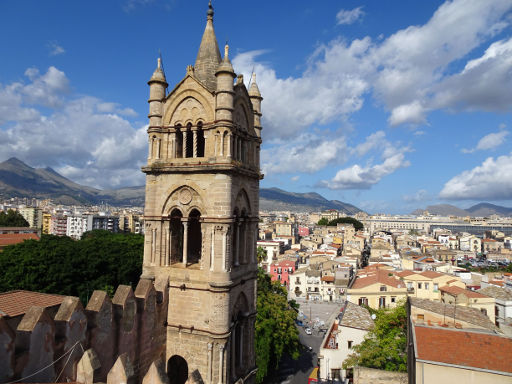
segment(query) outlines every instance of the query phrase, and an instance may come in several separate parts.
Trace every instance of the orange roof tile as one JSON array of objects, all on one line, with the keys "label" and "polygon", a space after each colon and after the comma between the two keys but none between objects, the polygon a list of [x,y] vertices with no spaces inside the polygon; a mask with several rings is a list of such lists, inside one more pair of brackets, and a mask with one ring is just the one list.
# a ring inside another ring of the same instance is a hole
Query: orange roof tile
[{"label": "orange roof tile", "polygon": [[434,278],[443,276],[443,274],[438,272],[432,271],[424,271],[420,273],[422,274],[421,275],[428,278]]},{"label": "orange roof tile", "polygon": [[483,295],[479,293],[456,286],[444,286],[440,288],[441,291],[446,292],[454,296],[459,296],[457,295],[463,294],[467,296],[469,298],[487,298],[488,296]]},{"label": "orange roof tile", "polygon": [[400,287],[405,289],[405,285],[397,279],[392,276],[387,275],[391,272],[384,270],[378,270],[370,275],[363,277],[357,277],[354,283],[351,288],[356,289],[362,288],[378,283],[395,287],[396,288],[400,288]]},{"label": "orange roof tile", "polygon": [[405,270],[400,272],[394,273],[398,276],[401,277],[405,277],[413,275],[415,275],[416,274],[412,271],[408,270]]},{"label": "orange roof tile", "polygon": [[10,233],[8,234],[0,234],[0,247],[17,244],[29,239],[38,240],[39,240],[39,237],[34,233]]},{"label": "orange roof tile", "polygon": [[335,276],[323,276],[321,280],[323,281],[332,282],[333,282],[335,278],[333,277]]},{"label": "orange roof tile", "polygon": [[13,317],[24,314],[31,306],[50,307],[60,305],[66,296],[51,294],[20,290],[16,290],[0,293],[0,316],[4,316]]},{"label": "orange roof tile", "polygon": [[495,371],[512,373],[512,338],[505,337],[492,334],[421,326],[415,324],[414,329],[416,349],[415,353],[417,359],[422,360]]}]

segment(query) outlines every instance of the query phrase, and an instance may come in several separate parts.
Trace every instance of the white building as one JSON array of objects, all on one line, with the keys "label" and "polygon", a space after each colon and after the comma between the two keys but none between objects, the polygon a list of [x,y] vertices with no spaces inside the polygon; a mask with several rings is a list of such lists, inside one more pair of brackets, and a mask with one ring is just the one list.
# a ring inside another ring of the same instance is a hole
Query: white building
[{"label": "white building", "polygon": [[93,223],[93,215],[71,215],[67,217],[66,231],[66,235],[75,239],[80,239],[83,234],[84,233],[92,229]]},{"label": "white building", "polygon": [[346,372],[342,367],[343,362],[353,351],[353,347],[363,342],[365,336],[374,324],[373,320],[368,310],[362,307],[347,301],[340,313],[331,325],[322,343],[319,353],[319,380],[345,380]]}]

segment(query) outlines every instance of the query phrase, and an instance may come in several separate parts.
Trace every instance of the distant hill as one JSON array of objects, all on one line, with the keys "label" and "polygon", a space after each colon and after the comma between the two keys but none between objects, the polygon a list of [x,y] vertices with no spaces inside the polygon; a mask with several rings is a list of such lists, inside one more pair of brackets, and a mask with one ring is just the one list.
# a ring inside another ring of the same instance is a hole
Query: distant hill
[{"label": "distant hill", "polygon": [[[9,197],[35,197],[40,199],[51,198],[57,203],[70,205],[77,204],[92,204],[107,203],[114,206],[143,206],[145,198],[145,186],[139,186],[108,190],[101,190],[75,183],[59,174],[51,168],[33,168],[16,158],[12,158],[0,164],[0,196]],[[341,210],[348,214],[354,214],[362,211],[353,205],[335,200],[327,200],[316,192],[304,193],[294,193],[275,188],[266,189],[262,188],[260,192],[260,209],[267,210],[314,211],[329,209]]]},{"label": "distant hill", "polygon": [[330,209],[334,209],[339,210],[351,215],[352,215],[362,211],[353,205],[335,200],[327,200],[316,192],[302,193],[287,192],[278,188],[268,188],[270,189],[260,188],[260,210],[285,210],[309,212]]},{"label": "distant hill", "polygon": [[452,205],[446,204],[431,205],[424,209],[418,209],[412,212],[413,215],[421,215],[424,211],[428,211],[431,214],[436,215],[466,217],[464,216],[479,217],[487,217],[492,215],[505,216],[512,216],[512,208],[509,208],[488,203],[480,203],[466,209],[462,209]]}]

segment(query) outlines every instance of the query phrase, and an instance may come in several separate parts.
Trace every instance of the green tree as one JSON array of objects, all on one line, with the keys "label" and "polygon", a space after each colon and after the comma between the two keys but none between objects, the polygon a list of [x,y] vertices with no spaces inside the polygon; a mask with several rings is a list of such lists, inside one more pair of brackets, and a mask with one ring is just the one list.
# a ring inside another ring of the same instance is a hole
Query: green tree
[{"label": "green tree", "polygon": [[11,210],[8,210],[7,213],[3,212],[4,211],[0,212],[0,227],[29,227],[29,224],[25,219],[19,212]]},{"label": "green tree", "polygon": [[338,224],[352,224],[354,227],[356,231],[364,229],[364,225],[358,220],[354,218],[350,217],[343,217],[341,218],[335,219],[328,222],[327,226],[335,226]]},{"label": "green tree", "polygon": [[258,263],[261,263],[267,259],[267,250],[260,246],[258,246],[257,249],[257,259]]},{"label": "green tree", "polygon": [[380,309],[374,312],[376,314],[375,325],[373,329],[369,331],[362,343],[354,347],[354,353],[350,355],[343,363],[343,368],[346,369],[356,366],[362,366],[390,371],[407,372],[406,334],[407,318],[405,303],[401,303],[392,309]]},{"label": "green tree", "polygon": [[318,221],[317,225],[325,226],[328,225],[329,222],[327,218],[322,218]]},{"label": "green tree", "polygon": [[296,312],[287,300],[287,293],[285,288],[281,287],[279,283],[271,281],[270,276],[265,273],[261,268],[258,272],[257,303],[257,314],[255,326],[255,340],[256,362],[258,369],[256,376],[256,381],[261,384],[266,376],[270,373],[278,369],[280,359],[286,351],[293,359],[298,359],[300,347],[298,331],[295,326]]},{"label": "green tree", "polygon": [[142,268],[143,236],[131,234],[115,234],[105,231],[93,231],[85,234],[81,240],[75,241],[67,237],[60,237],[49,235],[43,235],[39,241],[29,240],[22,243],[6,247],[0,255],[0,292],[17,289],[22,289],[50,293],[79,296],[82,302],[86,304],[94,289],[113,288],[121,284],[137,284]]}]

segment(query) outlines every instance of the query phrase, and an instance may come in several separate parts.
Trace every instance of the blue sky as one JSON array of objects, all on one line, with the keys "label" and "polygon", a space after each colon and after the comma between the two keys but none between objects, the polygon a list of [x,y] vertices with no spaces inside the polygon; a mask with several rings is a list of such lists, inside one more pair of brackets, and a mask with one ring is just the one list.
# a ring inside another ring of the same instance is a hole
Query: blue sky
[{"label": "blue sky", "polygon": [[[369,212],[405,213],[434,203],[450,203],[464,208],[481,201],[512,206],[512,0],[398,1],[304,0],[290,1],[256,1],[214,0],[216,36],[221,46],[228,40],[234,69],[248,80],[253,67],[264,99],[262,167],[266,175],[261,185],[299,192],[316,191],[328,198],[349,202]],[[147,156],[147,82],[156,65],[156,58],[161,50],[168,82],[172,85],[183,79],[187,65],[193,64],[206,21],[207,1],[159,0],[59,1],[1,1],[0,7],[0,161],[15,156],[33,166],[50,166],[76,182],[105,189],[144,184],[144,177],[140,170]]]}]

